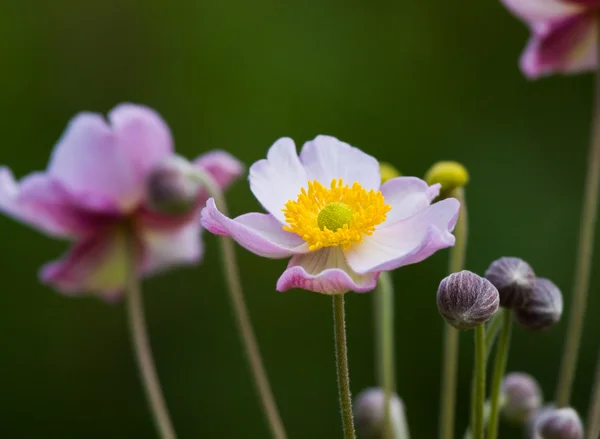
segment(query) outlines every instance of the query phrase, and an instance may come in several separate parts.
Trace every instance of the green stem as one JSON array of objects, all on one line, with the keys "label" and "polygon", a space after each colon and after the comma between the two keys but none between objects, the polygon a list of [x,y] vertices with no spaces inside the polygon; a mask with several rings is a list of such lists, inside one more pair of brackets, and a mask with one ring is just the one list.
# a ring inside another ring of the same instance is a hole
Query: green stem
[{"label": "green stem", "polygon": [[[238,268],[233,240],[225,235],[219,238],[221,247],[223,271],[228,287],[230,298],[234,311],[238,331],[248,359],[253,378],[261,400],[264,413],[270,429],[272,437],[276,439],[286,439],[287,435],[282,421],[280,417],[276,403],[263,362],[245,301]],[[217,206],[224,215],[228,216],[228,209],[224,198],[219,188],[208,174],[196,169],[191,177],[197,178],[207,190],[208,194],[214,198]]]},{"label": "green stem", "polygon": [[156,427],[162,439],[175,439],[176,436],[164,398],[156,370],[147,331],[143,308],[143,302],[140,283],[136,272],[135,259],[135,243],[128,236],[128,251],[130,255],[131,266],[129,272],[127,284],[127,307],[131,337],[142,382]]},{"label": "green stem", "polygon": [[355,439],[354,423],[353,419],[352,404],[349,375],[345,323],[344,294],[335,294],[333,297],[333,312],[335,339],[335,345],[339,398],[343,424],[344,439]]},{"label": "green stem", "polygon": [[375,302],[375,320],[377,339],[378,378],[379,386],[383,389],[385,397],[384,424],[384,439],[392,439],[393,428],[390,410],[390,403],[392,395],[395,391],[395,382],[394,372],[395,368],[394,347],[394,301],[393,280],[390,272],[382,272],[379,278],[374,296]]},{"label": "green stem", "polygon": [[491,408],[490,419],[488,427],[488,439],[496,439],[498,436],[499,414],[501,402],[501,383],[505,372],[508,355],[512,325],[512,312],[508,309],[502,310],[503,318],[503,323],[501,337],[496,352],[491,393]]},{"label": "green stem", "polygon": [[474,439],[484,439],[484,411],[485,397],[486,375],[486,363],[485,352],[486,348],[485,343],[485,325],[481,324],[475,328],[475,398],[474,403],[475,411],[474,423],[472,428]]},{"label": "green stem", "polygon": [[587,419],[587,425],[585,430],[587,435],[586,439],[598,439],[600,436],[600,351],[596,365],[595,380],[593,395],[591,399]]},{"label": "green stem", "polygon": [[[440,416],[440,439],[453,439],[454,435],[456,388],[458,364],[459,340],[459,335],[458,330],[446,323],[445,326],[442,386]],[[459,188],[454,191],[452,195],[460,201],[461,205],[458,220],[455,231],[455,244],[450,251],[449,268],[449,273],[454,273],[462,270],[465,263],[468,232],[468,227],[466,201],[463,187]]]},{"label": "green stem", "polygon": [[564,348],[555,401],[559,408],[569,405],[571,389],[575,374],[584,319],[588,292],[596,223],[597,217],[598,191],[600,176],[600,69],[596,69],[594,111],[592,123],[592,134],[587,161],[587,169],[581,217],[578,248],[575,267],[575,274],[569,322]]},{"label": "green stem", "polygon": [[[486,400],[484,407],[484,427],[489,422],[490,412],[490,402]],[[472,434],[471,430],[468,426],[463,437],[463,439],[472,439]]]}]

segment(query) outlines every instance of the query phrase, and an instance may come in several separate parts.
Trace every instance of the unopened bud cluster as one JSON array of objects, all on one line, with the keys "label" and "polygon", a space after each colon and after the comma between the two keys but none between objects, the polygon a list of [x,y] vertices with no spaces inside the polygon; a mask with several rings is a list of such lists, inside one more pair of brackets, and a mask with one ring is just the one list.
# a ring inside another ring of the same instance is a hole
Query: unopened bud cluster
[{"label": "unopened bud cluster", "polygon": [[528,374],[515,372],[505,376],[502,382],[501,392],[503,401],[502,410],[502,416],[508,421],[517,424],[522,424],[539,410],[543,401],[543,397],[540,387],[535,379]]},{"label": "unopened bud cluster", "polygon": [[[356,427],[360,437],[364,439],[384,439],[385,430],[384,426],[385,416],[385,394],[382,388],[367,388],[357,395],[354,402],[354,414]],[[396,393],[392,393],[389,403],[390,405],[389,419],[394,427],[393,431],[403,432],[406,428],[406,421],[403,403]]]}]

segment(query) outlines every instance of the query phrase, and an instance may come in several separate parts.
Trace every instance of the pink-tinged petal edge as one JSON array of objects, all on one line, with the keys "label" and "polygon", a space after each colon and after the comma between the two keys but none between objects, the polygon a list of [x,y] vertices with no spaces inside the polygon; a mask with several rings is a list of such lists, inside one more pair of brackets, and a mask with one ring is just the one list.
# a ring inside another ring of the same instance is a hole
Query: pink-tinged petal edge
[{"label": "pink-tinged petal edge", "polygon": [[513,13],[518,17],[530,25],[530,27],[535,28],[541,23],[551,20],[555,20],[564,18],[574,14],[582,12],[584,9],[583,5],[563,0],[502,0],[502,3]]},{"label": "pink-tinged petal edge", "polygon": [[206,172],[208,172],[215,181],[222,191],[227,189],[235,180],[241,176],[245,168],[243,164],[229,153],[221,150],[213,150],[198,157],[193,163],[195,165],[199,167]]},{"label": "pink-tinged petal edge", "polygon": [[362,242],[345,251],[346,256],[349,266],[358,273],[376,272],[393,270],[402,266],[417,263],[429,257],[439,250],[454,245],[455,239],[451,233],[457,221],[460,204],[456,199],[450,198],[438,202],[410,217],[376,230],[372,236],[364,237]]},{"label": "pink-tinged petal edge", "polygon": [[373,290],[376,286],[379,273],[356,274],[349,266],[340,247],[328,247],[305,254],[294,256],[290,261],[287,268],[277,282],[277,290],[283,292],[293,288],[299,288],[328,295],[345,293],[349,291],[364,292]]},{"label": "pink-tinged petal edge", "polygon": [[441,184],[435,184],[430,186],[424,181],[415,177],[398,177],[389,180],[381,186],[381,192],[384,197],[385,203],[390,205],[391,209],[386,216],[386,225],[408,217],[426,208],[439,194]]},{"label": "pink-tinged petal edge", "polygon": [[243,247],[251,252],[264,257],[276,259],[307,252],[309,246],[297,235],[283,230],[280,222],[271,215],[256,213],[250,213],[231,219],[223,215],[217,208],[213,198],[210,198],[201,213],[201,221],[203,226],[213,234],[230,236]]}]

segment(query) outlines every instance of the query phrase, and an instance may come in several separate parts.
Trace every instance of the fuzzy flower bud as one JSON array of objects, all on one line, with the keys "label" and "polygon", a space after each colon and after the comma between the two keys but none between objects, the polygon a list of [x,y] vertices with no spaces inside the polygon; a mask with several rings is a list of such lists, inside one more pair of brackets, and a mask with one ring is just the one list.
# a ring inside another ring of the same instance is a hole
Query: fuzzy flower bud
[{"label": "fuzzy flower bud", "polygon": [[503,257],[493,262],[489,267],[485,273],[485,277],[498,289],[500,296],[500,305],[504,307],[514,309],[519,308],[525,305],[533,293],[535,286],[536,280],[534,272],[528,263],[519,258],[513,257]]},{"label": "fuzzy flower bud", "polygon": [[499,305],[499,295],[497,290],[491,282],[467,270],[452,274],[442,280],[438,288],[437,297],[438,310],[444,319],[451,325],[459,329],[471,329],[486,322],[497,312]]},{"label": "fuzzy flower bud", "polygon": [[537,433],[541,439],[583,439],[583,427],[579,416],[576,411],[571,408],[563,408],[549,411],[538,418],[535,427]]},{"label": "fuzzy flower bud", "polygon": [[501,393],[504,401],[502,408],[502,414],[505,419],[516,424],[522,424],[541,407],[542,401],[542,393],[536,380],[528,374],[522,373],[510,373],[503,378]]},{"label": "fuzzy flower bud", "polygon": [[534,331],[540,331],[548,329],[559,321],[563,310],[563,303],[561,291],[554,283],[547,279],[541,278],[537,278],[534,291],[527,304],[523,307],[515,310],[515,317],[518,324],[527,329]]},{"label": "fuzzy flower bud", "polygon": [[193,209],[197,201],[200,188],[199,182],[190,177],[193,170],[193,166],[188,161],[181,157],[177,156],[172,156],[156,165],[152,171],[148,175],[146,183],[146,194],[148,206],[153,210],[163,213],[175,215],[184,214]]},{"label": "fuzzy flower bud", "polygon": [[441,161],[434,164],[427,172],[424,179],[430,185],[438,183],[442,185],[441,193],[447,195],[455,189],[466,186],[469,180],[469,174],[465,167],[460,163],[452,161]]},{"label": "fuzzy flower bud", "polygon": [[[364,390],[356,396],[354,403],[354,412],[356,427],[360,437],[366,439],[383,439],[385,430],[383,425],[385,416],[385,395],[383,389],[379,388],[369,388]],[[401,432],[401,436],[406,429],[406,421],[405,417],[404,406],[400,398],[394,392],[390,399],[390,418],[395,428],[392,430]],[[401,437],[398,439],[405,439]]]},{"label": "fuzzy flower bud", "polygon": [[385,162],[380,162],[380,166],[381,182],[382,184],[394,178],[402,176],[401,175],[401,174],[392,164]]}]

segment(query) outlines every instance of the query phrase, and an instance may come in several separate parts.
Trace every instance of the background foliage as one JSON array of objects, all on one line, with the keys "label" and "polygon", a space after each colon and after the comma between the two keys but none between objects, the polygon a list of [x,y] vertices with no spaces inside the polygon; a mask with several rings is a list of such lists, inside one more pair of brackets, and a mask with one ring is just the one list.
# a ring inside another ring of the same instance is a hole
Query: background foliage
[{"label": "background foliage", "polygon": [[[481,274],[492,259],[509,254],[527,259],[541,276],[552,277],[569,301],[590,115],[592,77],[552,78],[530,83],[520,74],[516,63],[528,33],[497,1],[431,2],[332,0],[289,2],[275,0],[157,1],[8,0],[0,3],[0,131],[3,137],[0,162],[11,166],[18,175],[45,167],[49,152],[70,118],[80,110],[105,112],[121,101],[142,103],[157,109],[171,125],[179,152],[191,157],[211,148],[226,148],[250,166],[280,136],[292,136],[299,144],[321,133],[334,135],[396,165],[405,174],[420,175],[438,159],[457,159],[468,165],[472,178],[468,191],[471,225],[468,267]],[[0,438],[101,438],[155,437],[131,355],[123,304],[107,305],[94,298],[68,299],[39,284],[35,272],[42,263],[58,256],[67,244],[46,239],[8,219],[0,218],[2,292],[0,299]],[[163,275],[145,283],[145,298],[155,356],[170,408],[181,437],[230,438],[266,438],[267,434],[234,327],[220,274],[214,237],[206,236],[207,253],[204,265]],[[286,262],[261,259],[238,248],[247,299],[290,438],[340,438],[332,342],[331,303],[327,297],[302,291],[277,294],[273,287]],[[436,434],[442,334],[442,323],[435,306],[436,285],[446,272],[447,250],[425,262],[396,272],[398,391],[406,402],[413,438],[433,438]],[[552,396],[567,319],[544,336],[515,331],[509,369],[532,372],[540,380],[548,396]],[[347,299],[351,375],[354,393],[374,383],[371,296],[352,294]],[[587,406],[600,324],[597,318],[599,277],[594,275],[574,403],[583,412]],[[462,335],[460,372],[459,429],[466,423],[473,334]],[[231,210],[237,214],[259,207],[243,180],[230,191]]]}]

